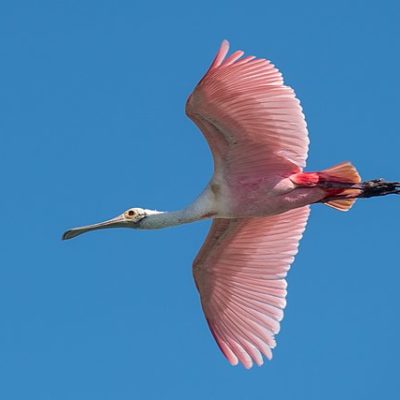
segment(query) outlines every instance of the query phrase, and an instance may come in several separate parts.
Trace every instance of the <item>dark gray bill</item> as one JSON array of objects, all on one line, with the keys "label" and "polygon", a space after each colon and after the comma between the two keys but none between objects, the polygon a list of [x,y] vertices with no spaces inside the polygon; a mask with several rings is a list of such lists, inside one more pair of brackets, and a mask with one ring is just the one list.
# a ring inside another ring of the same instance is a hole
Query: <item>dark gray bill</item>
[{"label": "dark gray bill", "polygon": [[87,232],[91,231],[96,230],[111,228],[123,227],[126,226],[124,217],[125,216],[121,215],[114,218],[103,222],[91,225],[80,227],[73,228],[65,232],[62,237],[62,240],[68,240]]}]

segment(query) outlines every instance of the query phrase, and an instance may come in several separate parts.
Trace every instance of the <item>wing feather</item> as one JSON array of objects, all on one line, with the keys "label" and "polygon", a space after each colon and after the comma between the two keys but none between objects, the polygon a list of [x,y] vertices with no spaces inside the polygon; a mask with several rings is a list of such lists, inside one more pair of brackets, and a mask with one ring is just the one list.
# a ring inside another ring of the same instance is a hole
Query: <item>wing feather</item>
[{"label": "wing feather", "polygon": [[212,64],[189,98],[186,105],[186,113],[202,131],[206,138],[213,154],[216,171],[228,172],[236,176],[264,173],[269,168],[293,171],[293,167],[304,168],[307,156],[309,140],[304,117],[300,104],[291,88],[284,85],[282,75],[270,61],[249,56],[242,58],[243,52],[238,50],[225,59],[230,44],[224,40]]},{"label": "wing feather", "polygon": [[274,216],[244,219],[215,219],[205,242],[193,264],[193,271],[196,285],[200,293],[202,306],[211,331],[221,350],[231,364],[236,365],[239,361],[248,369],[254,364],[262,365],[262,354],[270,359],[272,355],[271,349],[276,345],[274,335],[278,333],[286,304],[286,285],[285,277],[297,252],[299,241],[305,228],[309,213],[309,207],[307,206]]}]

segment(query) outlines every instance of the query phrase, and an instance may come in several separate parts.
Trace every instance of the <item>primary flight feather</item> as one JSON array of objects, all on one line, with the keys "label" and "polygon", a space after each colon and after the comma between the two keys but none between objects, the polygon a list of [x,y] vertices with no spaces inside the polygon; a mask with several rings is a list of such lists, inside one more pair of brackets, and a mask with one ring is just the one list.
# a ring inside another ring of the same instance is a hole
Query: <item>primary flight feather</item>
[{"label": "primary flight feather", "polygon": [[345,162],[319,172],[303,172],[307,157],[309,140],[305,121],[300,104],[293,90],[284,84],[282,76],[276,67],[267,60],[244,55],[238,50],[228,57],[229,43],[223,41],[212,64],[187,100],[186,113],[202,131],[211,149],[214,161],[214,174],[209,184],[196,200],[182,211],[164,212],[133,207],[113,219],[97,224],[72,229],[64,233],[63,239],[69,239],[91,230],[118,227],[145,229],[156,229],[211,218],[213,222],[207,237],[193,264],[193,273],[209,328],[222,352],[233,366],[240,362],[248,369],[255,363],[261,366],[264,356],[271,359],[286,302],[286,275],[294,258],[308,218],[311,204],[321,202],[342,211],[348,210],[358,198],[400,193],[400,182],[385,182],[380,179],[362,182],[355,168],[349,163]]}]

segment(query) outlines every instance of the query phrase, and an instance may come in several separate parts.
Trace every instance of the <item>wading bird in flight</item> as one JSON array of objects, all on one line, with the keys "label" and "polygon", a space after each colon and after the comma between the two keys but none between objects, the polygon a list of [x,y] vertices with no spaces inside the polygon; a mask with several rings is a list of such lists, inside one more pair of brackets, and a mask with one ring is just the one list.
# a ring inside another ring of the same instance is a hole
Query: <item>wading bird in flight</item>
[{"label": "wading bird in flight", "polygon": [[209,184],[196,200],[182,211],[166,212],[133,207],[113,219],[97,224],[71,229],[64,233],[63,239],[69,239],[92,230],[120,227],[140,229],[157,229],[205,219],[213,219],[209,233],[193,264],[193,274],[208,325],[222,352],[232,365],[242,363],[246,368],[263,363],[263,355],[270,359],[286,303],[286,276],[295,255],[310,212],[310,204],[322,203],[342,211],[350,209],[356,199],[400,193],[400,182],[387,182],[381,179],[362,182],[355,168],[350,163],[345,162],[318,172],[304,172],[309,142],[304,115],[293,90],[284,84],[282,76],[276,67],[267,60],[244,55],[238,50],[228,57],[229,42],[223,41],[212,64],[187,100],[186,113],[202,131],[211,149],[214,161],[214,173]]}]

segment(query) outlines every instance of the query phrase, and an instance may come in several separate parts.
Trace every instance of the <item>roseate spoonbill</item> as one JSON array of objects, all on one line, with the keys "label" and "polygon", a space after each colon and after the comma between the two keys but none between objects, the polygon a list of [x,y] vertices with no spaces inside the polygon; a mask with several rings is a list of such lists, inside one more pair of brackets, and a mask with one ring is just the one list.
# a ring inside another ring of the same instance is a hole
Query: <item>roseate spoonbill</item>
[{"label": "roseate spoonbill", "polygon": [[356,199],[400,192],[400,182],[387,182],[381,179],[362,182],[356,170],[348,161],[319,172],[303,172],[307,156],[309,142],[303,113],[294,91],[283,83],[282,75],[270,61],[249,56],[242,58],[243,52],[238,50],[228,57],[229,42],[223,41],[212,64],[187,101],[186,113],[202,131],[211,149],[214,161],[214,174],[208,186],[192,204],[180,211],[164,212],[133,207],[117,217],[101,223],[72,229],[64,233],[63,239],[69,239],[92,230],[119,227],[142,229],[157,229],[208,218],[214,220],[208,235],[193,264],[193,274],[207,321],[211,331],[222,352],[233,366],[240,362],[247,368],[264,363],[262,354],[271,360],[271,350],[276,344],[274,335],[278,333],[286,302],[286,275],[294,258],[310,212],[309,204],[322,203],[342,211],[350,209]]}]

